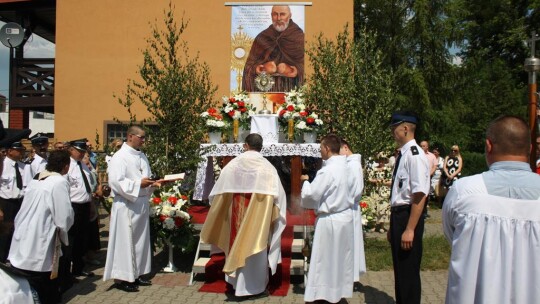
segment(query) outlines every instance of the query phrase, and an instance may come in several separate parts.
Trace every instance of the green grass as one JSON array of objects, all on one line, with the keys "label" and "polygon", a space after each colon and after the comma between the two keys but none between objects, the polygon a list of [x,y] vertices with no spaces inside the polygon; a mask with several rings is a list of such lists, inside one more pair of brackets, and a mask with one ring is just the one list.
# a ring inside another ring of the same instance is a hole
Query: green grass
[{"label": "green grass", "polygon": [[[451,248],[444,236],[440,235],[434,236],[424,236],[423,243],[423,254],[421,268],[423,270],[440,270],[447,269],[450,257]],[[364,243],[367,268],[370,271],[392,270],[393,269],[390,245],[385,239],[371,238],[365,238]]]}]

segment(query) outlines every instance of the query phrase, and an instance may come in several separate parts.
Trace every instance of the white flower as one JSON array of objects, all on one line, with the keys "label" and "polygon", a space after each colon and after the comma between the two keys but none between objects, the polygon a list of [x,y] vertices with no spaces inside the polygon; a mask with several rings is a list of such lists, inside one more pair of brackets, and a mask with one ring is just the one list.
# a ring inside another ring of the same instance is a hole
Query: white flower
[{"label": "white flower", "polygon": [[228,105],[226,106],[225,106],[224,110],[226,113],[230,113],[229,112],[234,110],[234,108],[232,106]]},{"label": "white flower", "polygon": [[298,112],[294,112],[292,115],[292,117],[297,118],[295,117],[300,117],[300,114]]},{"label": "white flower", "polygon": [[317,119],[316,118],[315,123],[320,126],[323,125],[323,121],[321,119]]},{"label": "white flower", "polygon": [[298,103],[300,104],[297,104],[297,106],[300,110],[301,111],[305,110],[306,106],[302,103]]},{"label": "white flower", "polygon": [[175,228],[175,223],[173,218],[169,217],[170,218],[165,219],[163,223],[163,227],[167,229],[171,230]]},{"label": "white flower", "polygon": [[207,112],[203,112],[203,114],[202,112],[200,116],[204,118],[205,118],[209,116],[209,113]]},{"label": "white flower", "polygon": [[303,121],[301,121],[297,123],[296,126],[297,129],[306,129],[307,126],[305,122]]},{"label": "white flower", "polygon": [[180,210],[179,210],[177,214],[177,216],[181,217],[182,219],[187,221],[190,220],[190,216],[187,212]]},{"label": "white flower", "polygon": [[241,112],[239,111],[234,111],[233,119],[239,119],[241,116]]}]

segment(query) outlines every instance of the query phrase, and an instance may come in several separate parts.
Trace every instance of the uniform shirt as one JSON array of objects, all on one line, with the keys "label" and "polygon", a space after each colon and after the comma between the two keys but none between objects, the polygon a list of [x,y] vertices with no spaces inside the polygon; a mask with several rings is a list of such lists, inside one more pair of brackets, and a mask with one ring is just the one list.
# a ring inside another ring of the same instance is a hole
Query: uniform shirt
[{"label": "uniform shirt", "polygon": [[33,160],[32,161],[29,166],[29,172],[32,179],[36,176],[35,175],[45,170],[46,165],[47,161],[36,153]]},{"label": "uniform shirt", "polygon": [[429,193],[430,185],[430,169],[426,155],[413,138],[401,148],[401,158],[399,161],[398,167],[395,173],[391,196],[391,205],[392,207],[411,204],[411,197],[413,193],[421,192],[427,195]]},{"label": "uniform shirt", "polygon": [[[69,170],[66,176],[70,185],[70,196],[71,202],[76,203],[85,203],[91,201],[91,194],[87,192],[85,186],[83,178],[80,170],[76,160],[70,158],[71,161]],[[89,183],[90,183],[90,172],[87,166],[83,163],[81,163],[84,172]]]},{"label": "uniform shirt", "polygon": [[17,199],[23,197],[26,184],[25,176],[28,176],[28,173],[25,174],[25,167],[27,165],[21,162],[17,162],[19,167],[19,171],[21,175],[23,183],[23,189],[17,188],[16,180],[15,165],[16,161],[13,160],[6,156],[4,159],[3,169],[0,180],[0,197],[6,199]]}]

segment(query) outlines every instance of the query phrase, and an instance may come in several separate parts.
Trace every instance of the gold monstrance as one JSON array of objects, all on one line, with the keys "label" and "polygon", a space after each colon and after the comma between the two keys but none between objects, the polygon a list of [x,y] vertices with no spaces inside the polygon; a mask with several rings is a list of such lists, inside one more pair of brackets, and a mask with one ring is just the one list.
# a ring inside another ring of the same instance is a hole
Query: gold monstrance
[{"label": "gold monstrance", "polygon": [[263,109],[258,113],[261,114],[272,114],[272,111],[268,110],[266,107],[267,103],[266,98],[266,92],[268,92],[273,86],[275,82],[273,77],[267,74],[263,71],[261,74],[257,75],[254,81],[257,88],[263,92]]}]

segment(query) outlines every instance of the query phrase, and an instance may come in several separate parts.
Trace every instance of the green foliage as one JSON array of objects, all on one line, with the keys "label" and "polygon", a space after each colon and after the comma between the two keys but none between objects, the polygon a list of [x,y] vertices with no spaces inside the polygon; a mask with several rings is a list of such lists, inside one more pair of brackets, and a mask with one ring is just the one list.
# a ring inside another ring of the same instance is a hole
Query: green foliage
[{"label": "green foliage", "polygon": [[357,42],[351,39],[347,26],[339,34],[335,40],[328,39],[321,34],[317,39],[308,49],[307,53],[314,70],[308,82],[307,89],[305,93],[307,106],[319,113],[324,123],[323,128],[323,133],[333,133],[346,138],[355,152],[365,155],[373,155],[377,152],[391,149],[392,141],[387,126],[392,108],[393,91],[391,85],[393,81],[392,73],[382,66],[382,54],[375,44],[375,35],[367,31],[355,33],[361,37]]},{"label": "green foliage", "polygon": [[465,152],[461,152],[463,161],[462,176],[468,176],[481,173],[489,169],[487,165],[485,156],[483,153],[471,152],[463,151]]},{"label": "green foliage", "polygon": [[[148,141],[144,148],[147,155],[152,164],[152,171],[161,176],[169,173],[190,172],[195,172],[199,160],[199,146],[205,134],[204,121],[200,118],[200,114],[212,105],[211,100],[217,89],[211,82],[209,66],[205,63],[200,63],[198,55],[194,57],[190,56],[187,42],[181,39],[189,23],[182,18],[178,25],[174,18],[174,7],[170,2],[168,10],[164,12],[164,29],[160,29],[157,24],[151,25],[151,35],[147,40],[147,46],[142,52],[144,61],[137,72],[143,81],[129,80],[124,97],[117,99],[127,110],[130,118],[130,124],[138,121],[132,107],[135,102],[141,102],[150,114],[150,118],[139,121],[146,127]],[[191,178],[195,179],[192,173]]]}]

